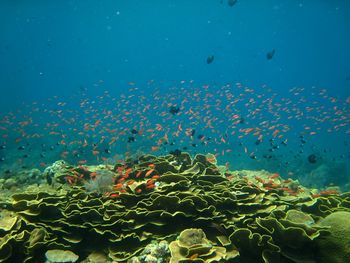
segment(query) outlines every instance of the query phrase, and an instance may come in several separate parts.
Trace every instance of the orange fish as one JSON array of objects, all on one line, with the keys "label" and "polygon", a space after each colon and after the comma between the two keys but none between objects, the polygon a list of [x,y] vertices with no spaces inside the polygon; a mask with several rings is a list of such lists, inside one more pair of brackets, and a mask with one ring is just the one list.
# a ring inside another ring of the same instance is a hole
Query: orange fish
[{"label": "orange fish", "polygon": [[152,170],[147,171],[145,175],[145,177],[148,177],[150,175],[152,175],[150,174],[154,172],[154,169],[150,169]]}]

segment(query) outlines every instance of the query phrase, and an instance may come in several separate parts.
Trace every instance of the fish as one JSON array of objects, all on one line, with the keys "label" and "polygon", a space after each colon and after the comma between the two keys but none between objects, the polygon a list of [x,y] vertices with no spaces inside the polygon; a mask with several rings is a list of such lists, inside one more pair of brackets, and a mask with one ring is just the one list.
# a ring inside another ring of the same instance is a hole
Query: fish
[{"label": "fish", "polygon": [[129,136],[127,141],[128,143],[135,142],[135,137],[133,136]]},{"label": "fish", "polygon": [[214,56],[213,55],[209,55],[211,56],[208,56],[206,60],[207,64],[211,64],[214,60]]},{"label": "fish", "polygon": [[[76,94],[66,101],[58,96],[51,97],[44,101],[25,106],[16,113],[1,113],[0,124],[0,145],[6,145],[5,149],[0,148],[0,152],[5,154],[6,162],[31,165],[36,156],[40,158],[35,165],[40,168],[40,163],[49,164],[61,158],[70,163],[76,164],[83,159],[89,164],[97,164],[101,162],[112,163],[117,159],[124,159],[133,155],[152,154],[162,155],[169,153],[179,156],[185,151],[192,155],[199,153],[211,153],[217,156],[219,163],[228,159],[250,165],[252,159],[257,161],[256,165],[267,170],[271,169],[296,166],[300,163],[308,164],[307,155],[303,152],[318,152],[309,141],[315,141],[325,132],[331,136],[349,134],[349,106],[350,98],[333,96],[326,89],[294,87],[286,91],[287,95],[278,94],[271,88],[263,86],[261,90],[246,86],[244,83],[210,84],[197,85],[192,81],[185,80],[168,88],[154,81],[149,82],[147,92],[134,83],[119,96],[115,97],[107,91],[95,96]],[[349,156],[345,149],[334,157],[348,160]],[[335,152],[328,149],[324,154],[330,156]],[[138,160],[135,158],[130,160],[130,165]],[[23,150],[18,149],[21,145],[25,146]],[[97,81],[96,86],[104,83]],[[319,163],[321,157],[317,155]]]},{"label": "fish", "polygon": [[238,1],[239,0],[228,0],[227,3],[230,7],[234,6]]},{"label": "fish", "polygon": [[131,134],[138,134],[138,131],[136,129],[132,129],[131,132]]},{"label": "fish", "polygon": [[272,51],[267,52],[266,57],[267,60],[270,60],[274,57],[275,53],[275,49],[270,50]]},{"label": "fish", "polygon": [[169,113],[171,113],[173,115],[175,115],[179,113],[180,112],[180,108],[172,105],[171,107],[170,105],[169,111],[168,109]]},{"label": "fish", "polygon": [[309,155],[308,155],[307,159],[309,163],[313,164],[317,163],[318,159],[318,158],[315,154],[311,154]]}]

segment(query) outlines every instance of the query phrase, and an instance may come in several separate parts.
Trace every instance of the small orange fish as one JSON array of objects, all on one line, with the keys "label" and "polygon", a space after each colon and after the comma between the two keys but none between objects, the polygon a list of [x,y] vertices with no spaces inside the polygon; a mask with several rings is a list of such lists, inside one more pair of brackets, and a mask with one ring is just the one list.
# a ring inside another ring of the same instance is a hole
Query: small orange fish
[{"label": "small orange fish", "polygon": [[130,174],[132,170],[132,168],[128,168],[127,170],[126,168],[125,174]]},{"label": "small orange fish", "polygon": [[269,176],[270,179],[275,179],[279,177],[280,175],[277,173],[275,173]]},{"label": "small orange fish", "polygon": [[155,188],[155,184],[148,184],[150,185],[146,185],[146,189],[151,189]]},{"label": "small orange fish", "polygon": [[114,189],[117,190],[119,190],[123,188],[123,184],[121,183],[117,183],[119,184],[114,185]]},{"label": "small orange fish", "polygon": [[151,151],[158,151],[159,150],[159,146],[152,146],[151,149]]},{"label": "small orange fish", "polygon": [[93,181],[96,177],[97,173],[96,172],[92,172],[91,174],[90,172],[90,177]]},{"label": "small orange fish", "polygon": [[154,169],[150,169],[152,170],[147,171],[145,175],[145,177],[148,177],[150,175],[152,175],[150,174],[154,172]]},{"label": "small orange fish", "polygon": [[131,184],[135,183],[135,180],[129,180],[127,183],[127,185],[131,185]]}]

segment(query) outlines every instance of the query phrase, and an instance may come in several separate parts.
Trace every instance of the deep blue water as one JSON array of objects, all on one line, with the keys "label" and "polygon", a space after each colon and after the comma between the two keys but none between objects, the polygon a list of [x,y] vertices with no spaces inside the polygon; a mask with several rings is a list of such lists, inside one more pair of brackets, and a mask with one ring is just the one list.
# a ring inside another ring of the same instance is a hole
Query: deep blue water
[{"label": "deep blue water", "polygon": [[[257,90],[266,85],[280,97],[289,98],[292,94],[288,91],[294,87],[303,88],[311,108],[315,101],[329,109],[341,108],[345,127],[331,135],[323,131],[313,138],[307,138],[308,147],[300,157],[302,161],[317,148],[317,153],[327,150],[331,154],[324,157],[346,165],[349,160],[349,149],[346,142],[349,138],[349,105],[344,102],[350,95],[350,1],[338,0],[279,1],[239,0],[231,8],[225,0],[169,1],[165,0],[143,1],[40,1],[2,0],[0,4],[0,84],[1,88],[0,105],[1,115],[33,102],[44,103],[44,108],[57,108],[57,101],[70,102],[70,107],[78,110],[82,92],[92,98],[108,91],[113,96],[119,97],[120,92],[126,92],[130,82],[135,83],[146,95],[151,93],[154,86],[161,90],[171,86],[178,87],[178,94],[182,93],[181,81],[194,81],[192,86],[210,85],[209,91],[214,95],[222,85],[239,83]],[[288,133],[290,147],[284,150],[283,162],[293,161],[292,157],[299,151],[300,129],[308,120],[303,119],[288,122],[294,129]],[[236,168],[280,169],[274,166],[279,159],[272,164],[254,164],[252,158],[242,159],[240,154],[234,160],[224,157],[221,162],[234,163]],[[19,145],[6,141],[7,147],[6,159],[15,160],[17,155],[10,152],[12,146],[15,151]],[[313,96],[325,88],[330,97],[334,97],[337,101],[334,105],[320,96]],[[221,152],[221,146],[208,149],[199,147],[194,152]],[[229,146],[236,153],[243,150],[237,146],[240,141],[233,140]],[[45,163],[57,159],[61,151],[68,150],[62,148]],[[55,95],[59,98],[51,105],[46,99]],[[275,55],[269,61],[265,55],[275,49]],[[254,142],[247,139],[244,143],[251,148],[255,147]],[[206,61],[211,54],[215,60],[209,65]],[[300,162],[294,162],[291,169],[299,167]],[[349,177],[349,171],[342,168],[342,173]],[[319,127],[333,124],[320,122]],[[147,85],[150,80],[154,80],[155,85]],[[316,167],[305,167],[308,172]],[[265,146],[270,147],[266,138]],[[218,138],[226,131],[222,126],[222,133]],[[119,153],[127,149],[119,148]],[[150,142],[142,142],[150,146]],[[163,120],[155,118],[158,122]]]},{"label": "deep blue water", "polygon": [[[232,7],[228,6],[225,0],[220,5],[220,0],[170,1],[164,0],[138,1],[47,1],[1,0],[0,5],[0,61],[1,109],[10,108],[22,101],[39,100],[53,94],[60,95],[67,95],[83,86],[97,92],[102,88],[93,86],[100,80],[104,81],[103,89],[112,90],[121,89],[125,83],[131,81],[143,83],[151,79],[165,81],[194,80],[205,83],[224,83],[240,81],[251,87],[266,84],[282,93],[292,86],[302,86],[308,88],[312,86],[322,87],[332,91],[337,96],[349,96],[349,80],[345,79],[350,76],[350,2],[345,0],[276,1],[240,0]],[[267,52],[276,49],[275,57],[269,61],[265,58]],[[215,61],[210,65],[205,64],[206,56],[215,55]]]}]

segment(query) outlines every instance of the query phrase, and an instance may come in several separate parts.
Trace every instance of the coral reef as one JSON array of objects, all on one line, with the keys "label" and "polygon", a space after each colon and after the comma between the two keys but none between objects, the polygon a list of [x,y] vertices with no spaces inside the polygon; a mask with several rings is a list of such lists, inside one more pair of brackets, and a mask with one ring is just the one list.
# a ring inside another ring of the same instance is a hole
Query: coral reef
[{"label": "coral reef", "polygon": [[113,188],[113,179],[115,175],[113,172],[106,170],[96,170],[95,173],[94,177],[84,183],[84,186],[86,190],[90,192],[94,192],[99,194],[103,194],[108,192],[112,190]]},{"label": "coral reef", "polygon": [[42,174],[40,170],[36,169],[22,169],[20,170],[8,170],[2,174],[2,178],[0,178],[0,185],[2,189],[7,190],[12,190],[21,187],[22,185],[37,184],[41,182],[42,180]]},{"label": "coral reef", "polygon": [[[215,160],[199,154],[193,158],[187,153],[157,157],[149,155],[142,156],[136,161],[119,163],[114,166],[81,166],[75,167],[62,162],[46,170],[44,174],[51,186],[32,186],[21,193],[0,199],[0,205],[3,209],[0,222],[0,261],[23,262],[44,262],[46,251],[55,249],[72,251],[86,262],[92,262],[93,255],[106,256],[108,262],[154,262],[167,257],[165,244],[170,243],[171,257],[188,262],[217,262],[221,261],[246,262],[314,262],[319,256],[319,240],[329,235],[329,226],[317,223],[332,213],[340,211],[350,211],[350,193],[339,194],[332,192],[324,194],[304,188],[296,181],[283,179],[276,175],[264,171],[260,172],[247,171],[235,172],[226,171],[215,164]],[[87,182],[97,180],[100,172],[114,185],[91,192]],[[149,251],[156,251],[162,243],[163,255]]]},{"label": "coral reef", "polygon": [[329,227],[329,234],[324,236],[317,240],[317,243],[319,251],[318,258],[317,262],[324,263],[329,262],[340,263],[344,263],[349,262],[350,256],[350,212],[339,211],[332,213],[326,217],[322,221],[321,219],[320,225],[324,226]]},{"label": "coral reef", "polygon": [[232,248],[231,251],[227,251],[225,247],[219,246],[215,246],[207,239],[205,234],[202,229],[187,229],[181,232],[177,240],[170,243],[170,247],[171,253],[170,263],[185,262],[192,261],[209,263],[212,262],[228,261],[233,259],[239,255],[238,251]]},{"label": "coral reef", "polygon": [[170,253],[169,249],[169,245],[167,241],[163,240],[159,242],[153,242],[147,245],[144,249],[140,254],[141,255],[133,257],[127,261],[129,262],[127,263],[149,263],[153,262],[158,263],[163,263],[167,262],[167,257],[168,257]]},{"label": "coral reef", "polygon": [[45,253],[46,259],[46,263],[73,263],[77,261],[79,257],[79,256],[68,250],[64,250],[52,249],[54,250],[49,250]]}]

